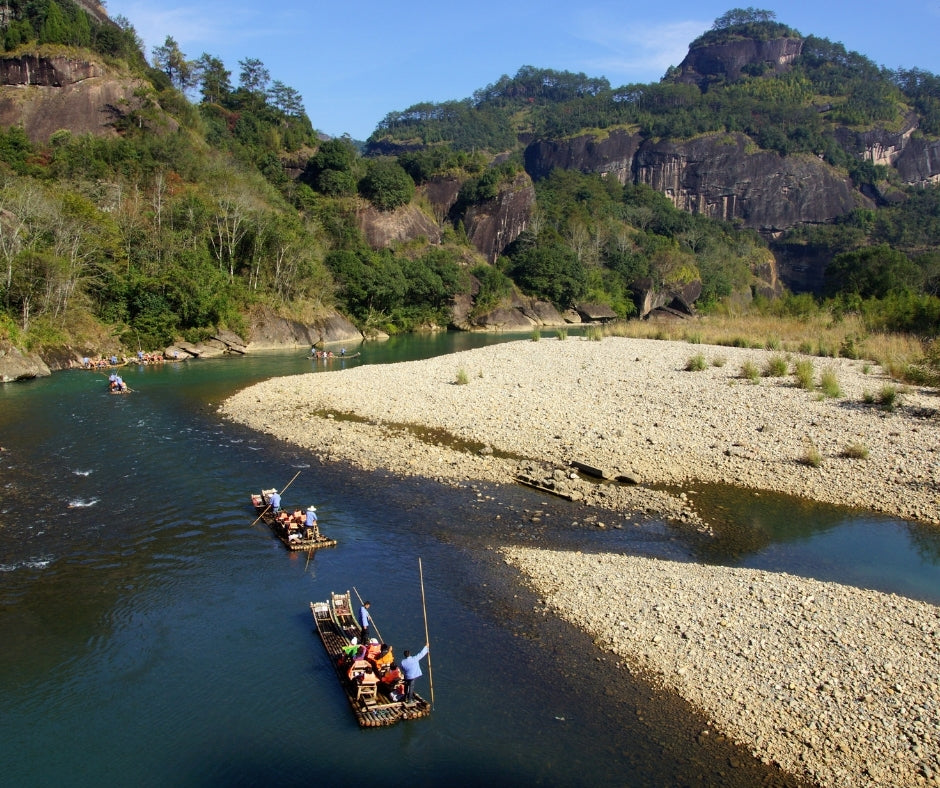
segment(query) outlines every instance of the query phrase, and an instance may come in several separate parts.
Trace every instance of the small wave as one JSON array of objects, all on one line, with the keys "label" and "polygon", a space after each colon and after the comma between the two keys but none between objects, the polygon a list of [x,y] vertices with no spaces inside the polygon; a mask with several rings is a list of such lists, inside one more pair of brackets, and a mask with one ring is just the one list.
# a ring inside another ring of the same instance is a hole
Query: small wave
[{"label": "small wave", "polygon": [[68,508],[83,508],[92,506],[96,505],[100,500],[96,498],[86,500],[82,499],[77,499],[69,501]]},{"label": "small wave", "polygon": [[92,472],[92,470],[79,470],[75,469],[77,470],[73,470],[73,475],[88,477]]},{"label": "small wave", "polygon": [[13,564],[0,564],[0,572],[12,572],[21,569],[42,569],[46,567],[52,562],[52,558],[43,558],[27,560]]},{"label": "small wave", "polygon": [[297,464],[293,464],[292,467],[303,469],[309,468],[311,467],[309,463],[299,463]]}]

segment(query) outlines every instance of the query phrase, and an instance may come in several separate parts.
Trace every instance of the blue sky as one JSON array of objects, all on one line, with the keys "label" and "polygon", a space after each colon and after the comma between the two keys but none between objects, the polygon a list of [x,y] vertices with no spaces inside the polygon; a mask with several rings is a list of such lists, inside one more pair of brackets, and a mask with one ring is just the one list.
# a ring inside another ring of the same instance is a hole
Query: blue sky
[{"label": "blue sky", "polygon": [[461,99],[526,65],[606,77],[615,86],[658,81],[670,65],[677,65],[686,54],[688,44],[730,8],[751,6],[774,11],[778,20],[802,32],[837,41],[888,68],[916,67],[940,74],[940,0],[904,0],[892,3],[832,0],[742,3],[674,0],[665,4],[559,0],[476,0],[470,4],[414,1],[405,3],[276,1],[266,4],[244,0],[106,0],[109,16],[126,16],[144,42],[147,54],[171,35],[188,58],[195,59],[205,52],[222,59],[237,85],[240,59],[260,59],[274,79],[299,91],[314,127],[330,135],[366,139],[385,115],[423,101]]}]

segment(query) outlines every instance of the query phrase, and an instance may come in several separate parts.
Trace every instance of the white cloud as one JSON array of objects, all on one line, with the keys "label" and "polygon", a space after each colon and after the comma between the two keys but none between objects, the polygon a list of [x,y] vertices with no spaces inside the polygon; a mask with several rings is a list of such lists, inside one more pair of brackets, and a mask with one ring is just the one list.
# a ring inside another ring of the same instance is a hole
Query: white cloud
[{"label": "white cloud", "polygon": [[627,81],[647,81],[661,77],[669,66],[679,64],[687,53],[689,43],[711,27],[711,22],[689,20],[664,24],[609,24],[595,18],[590,21],[590,29],[582,29],[580,37],[597,46],[600,51],[588,61],[592,70],[602,73],[615,84],[620,79]]}]

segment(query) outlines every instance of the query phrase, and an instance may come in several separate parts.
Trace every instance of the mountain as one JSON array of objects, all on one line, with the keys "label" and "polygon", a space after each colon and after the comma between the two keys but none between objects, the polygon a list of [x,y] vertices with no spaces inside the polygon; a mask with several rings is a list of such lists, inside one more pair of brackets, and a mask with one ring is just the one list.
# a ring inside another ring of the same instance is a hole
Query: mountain
[{"label": "mountain", "polygon": [[3,19],[0,61],[0,347],[38,348],[55,366],[84,355],[236,335],[288,342],[315,339],[345,315],[366,336],[440,326],[522,328],[582,319],[641,316],[659,308],[681,313],[806,291],[851,303],[896,301],[880,329],[931,331],[940,323],[940,155],[940,77],[918,70],[886,72],[861,55],[775,22],[769,12],[734,9],[690,45],[687,57],[657,83],[613,87],[603,78],[526,66],[462,100],[422,104],[387,114],[365,145],[316,133],[295,90],[270,78],[263,63],[246,58],[236,86],[223,62],[207,54],[190,61],[170,36],[148,64],[129,21],[112,22],[97,2],[52,1],[14,6]]}]

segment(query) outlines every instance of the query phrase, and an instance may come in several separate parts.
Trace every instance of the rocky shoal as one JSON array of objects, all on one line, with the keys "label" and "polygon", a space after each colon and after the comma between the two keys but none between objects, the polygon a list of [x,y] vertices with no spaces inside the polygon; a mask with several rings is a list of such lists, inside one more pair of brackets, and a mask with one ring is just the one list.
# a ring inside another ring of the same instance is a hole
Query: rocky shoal
[{"label": "rocky shoal", "polygon": [[940,608],[894,595],[763,571],[700,565],[621,555],[591,555],[524,548],[504,549],[507,561],[524,573],[546,609],[590,633],[599,647],[620,656],[626,664],[618,669],[639,670],[707,712],[716,728],[748,746],[757,757],[824,786],[940,786]]},{"label": "rocky shoal", "polygon": [[[893,410],[876,406],[879,391],[892,384],[875,364],[846,359],[813,359],[817,381],[824,370],[834,376],[842,393],[835,398],[798,387],[792,375],[751,380],[741,373],[745,363],[766,370],[776,352],[623,338],[516,341],[422,361],[276,379],[253,385],[227,400],[220,410],[226,417],[298,445],[320,458],[457,483],[480,480],[502,483],[524,478],[627,519],[640,512],[707,528],[688,499],[647,488],[652,483],[718,482],[768,490],[940,524],[940,399],[935,389],[901,387]],[[642,670],[705,710],[718,728],[746,743],[758,756],[824,785],[940,785],[939,608],[904,598],[778,574],[629,557],[512,549],[505,554],[543,597],[546,609],[591,632],[599,647],[620,655],[629,669]],[[631,483],[585,482],[573,463]],[[689,360],[700,353],[706,364],[697,371],[687,371]]]}]

